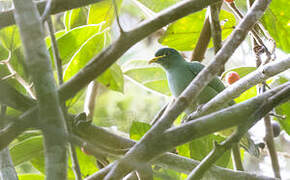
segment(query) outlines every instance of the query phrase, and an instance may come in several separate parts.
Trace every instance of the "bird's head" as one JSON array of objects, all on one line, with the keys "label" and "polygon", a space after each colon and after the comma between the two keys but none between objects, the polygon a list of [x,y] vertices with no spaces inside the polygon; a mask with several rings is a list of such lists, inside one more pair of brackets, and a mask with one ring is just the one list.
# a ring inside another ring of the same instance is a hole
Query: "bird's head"
[{"label": "bird's head", "polygon": [[179,52],[174,49],[170,48],[161,48],[155,53],[155,57],[149,61],[149,64],[153,63],[157,63],[161,65],[165,68],[169,68],[170,66],[176,64],[174,63],[178,63],[178,61],[183,60],[183,58],[180,54]]}]

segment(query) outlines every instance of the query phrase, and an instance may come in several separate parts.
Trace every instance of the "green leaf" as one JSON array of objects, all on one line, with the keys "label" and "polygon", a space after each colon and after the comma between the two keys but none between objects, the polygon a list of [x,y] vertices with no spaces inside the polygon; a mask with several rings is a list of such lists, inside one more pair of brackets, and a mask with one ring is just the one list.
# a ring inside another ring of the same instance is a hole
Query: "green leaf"
[{"label": "green leaf", "polygon": [[[276,117],[273,118],[276,120],[277,120],[282,128],[283,129],[287,132],[288,135],[290,135],[290,103],[289,101],[275,108],[275,112],[280,115],[284,115],[286,117],[285,119],[281,119]],[[283,75],[278,75],[280,76],[276,76],[276,78],[270,85],[272,88],[280,85],[290,81],[290,79]]]},{"label": "green leaf", "polygon": [[262,18],[262,23],[266,29],[274,39],[276,43],[278,48],[280,48],[287,53],[289,53],[290,51],[290,33],[289,35],[290,29],[290,23],[289,21],[290,17],[289,13],[290,9],[290,1],[286,0],[278,0],[280,1],[275,1],[271,2],[265,14]]},{"label": "green leaf", "polygon": [[151,125],[143,122],[133,121],[133,122],[129,131],[130,137],[131,139],[136,140],[140,140],[143,136],[151,127]]},{"label": "green leaf", "polygon": [[17,27],[17,26],[13,25],[15,26],[10,26],[0,30],[0,40],[3,46],[9,50],[12,51],[19,47],[21,45],[21,41],[19,31]]},{"label": "green leaf", "polygon": [[147,7],[153,11],[158,12],[170,6],[175,4],[181,0],[158,0],[160,1],[152,0],[137,0]]},{"label": "green leaf", "polygon": [[40,174],[23,174],[18,176],[19,180],[45,180],[45,176]]},{"label": "green leaf", "polygon": [[[83,178],[96,172],[98,169],[96,165],[96,160],[94,156],[91,156],[87,155],[80,150],[80,148],[76,148],[77,156],[81,170],[83,177]],[[45,174],[45,168],[44,155],[43,153],[39,156],[38,156],[32,160],[31,161],[32,165],[39,171],[44,174]],[[72,171],[71,157],[69,157],[68,166],[68,178],[69,180],[73,180],[75,179],[73,169]]]},{"label": "green leaf", "polygon": [[86,8],[77,8],[79,9],[75,9],[68,11],[66,11],[64,15],[64,23],[66,31],[68,31],[76,27],[83,25],[85,25],[87,20],[87,12]]},{"label": "green leaf", "polygon": [[191,158],[190,153],[190,143],[186,143],[188,144],[184,144],[177,147],[176,149],[178,153],[178,155],[180,155],[186,157]]},{"label": "green leaf", "polygon": [[[84,153],[79,149],[81,148],[76,148],[77,156],[80,166],[83,177],[85,177],[94,173],[99,170],[97,167],[96,160],[97,159],[93,156],[88,155]],[[72,167],[71,158],[70,156],[69,161],[69,169],[67,170],[71,171],[68,173],[73,175],[72,177],[74,177]]]},{"label": "green leaf", "polygon": [[252,87],[246,91],[241,94],[240,96],[235,99],[235,102],[238,103],[245,101],[256,96],[257,96],[257,88],[258,87],[254,86]]},{"label": "green leaf", "polygon": [[[67,32],[65,30],[61,30],[57,32],[56,31],[54,35],[55,35],[56,40],[57,40]],[[51,51],[50,47],[51,49],[51,40],[50,36],[47,36],[45,39],[46,45],[48,49],[49,47],[50,52]]]},{"label": "green leaf", "polygon": [[13,162],[14,165],[16,166],[26,161],[28,161],[36,157],[40,156],[43,152],[43,140],[42,136],[35,136],[30,138],[23,140],[25,141],[20,141],[20,142],[14,145],[10,148],[10,151]]},{"label": "green leaf", "polygon": [[[67,32],[59,38],[57,40],[59,50],[61,59],[62,59],[62,63],[65,64],[69,62],[74,55],[91,37],[97,35],[95,34],[100,34],[100,26],[98,25],[84,25],[86,26],[81,26],[73,29]],[[51,47],[49,50],[51,54],[51,58],[52,56],[52,52]]]},{"label": "green leaf", "polygon": [[110,42],[110,38],[107,32],[102,32],[95,34],[85,41],[80,48],[73,56],[69,62],[64,72],[64,81],[66,81],[72,77],[74,75],[82,68],[95,56]]},{"label": "green leaf", "polygon": [[30,161],[34,168],[36,168],[40,173],[45,174],[45,162],[44,153],[41,153],[41,154]]},{"label": "green leaf", "polygon": [[[114,7],[112,2],[114,2],[111,0],[105,0],[94,4],[90,6],[88,18],[88,24],[102,24],[102,29],[104,29],[108,27],[113,23],[114,17]],[[118,0],[120,1],[116,1],[119,10],[122,3],[122,0]]]},{"label": "green leaf", "polygon": [[148,61],[142,60],[134,60],[124,64],[122,67],[124,73],[127,77],[135,82],[136,82],[144,87],[157,92],[170,96],[170,91],[168,86],[166,74],[164,70],[163,70],[159,67],[155,65],[150,65],[149,66]]},{"label": "green leaf", "polygon": [[100,76],[97,79],[98,81],[108,88],[112,90],[119,91],[119,92],[123,92],[124,86],[124,80],[121,68],[115,63]]},{"label": "green leaf", "polygon": [[[190,150],[191,158],[197,160],[201,161],[204,157],[208,155],[209,152],[213,149],[213,145],[214,141],[218,142],[219,143],[225,140],[226,139],[222,137],[217,135],[209,135],[204,137],[196,139],[190,142]],[[215,164],[222,167],[227,167],[228,164],[230,159],[230,151],[226,151],[219,159]]]},{"label": "green leaf", "polygon": [[[205,17],[206,11],[207,10],[203,10],[201,11],[193,14],[180,19],[169,26],[166,31],[160,38],[158,41],[163,45],[183,51],[187,51],[192,50],[194,49],[200,35],[200,33],[202,29]],[[222,10],[221,9],[220,17],[222,32],[222,38],[224,41],[231,32],[232,32],[233,28],[236,24],[234,15],[226,11]],[[209,47],[212,47],[212,43],[210,43]]]}]

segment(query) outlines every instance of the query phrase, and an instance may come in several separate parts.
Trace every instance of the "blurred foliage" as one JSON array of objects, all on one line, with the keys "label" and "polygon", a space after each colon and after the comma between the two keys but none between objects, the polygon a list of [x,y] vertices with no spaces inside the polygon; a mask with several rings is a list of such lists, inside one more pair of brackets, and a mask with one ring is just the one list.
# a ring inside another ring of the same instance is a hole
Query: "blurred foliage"
[{"label": "blurred foliage", "polygon": [[[193,50],[199,38],[199,36],[203,26],[206,12],[206,9],[201,11],[193,14],[180,19],[170,25],[169,26],[163,36],[159,39],[159,43],[178,50],[185,51]],[[234,15],[226,11],[222,10],[221,9],[220,17],[222,32],[222,40],[225,40],[228,36],[233,30],[236,24],[235,18]],[[211,41],[209,47],[213,46]]]},{"label": "blurred foliage", "polygon": [[122,66],[125,75],[131,80],[154,91],[170,96],[170,91],[168,86],[167,79],[165,72],[158,66],[154,65],[150,65],[149,66],[148,61],[142,60],[132,60]]},{"label": "blurred foliage", "polygon": [[262,19],[262,23],[275,41],[277,45],[278,48],[280,48],[287,53],[289,53],[290,51],[290,20],[289,22],[290,17],[289,13],[290,9],[290,1],[286,0],[280,0],[278,1],[272,1],[269,6],[269,7],[266,12]]}]

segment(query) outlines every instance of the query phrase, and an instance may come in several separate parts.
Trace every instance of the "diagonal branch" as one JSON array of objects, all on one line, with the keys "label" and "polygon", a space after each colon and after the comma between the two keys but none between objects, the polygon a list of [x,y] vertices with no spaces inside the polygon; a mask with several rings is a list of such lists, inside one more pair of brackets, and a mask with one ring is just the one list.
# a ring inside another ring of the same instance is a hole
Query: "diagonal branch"
[{"label": "diagonal branch", "polygon": [[226,103],[239,96],[245,91],[251,87],[259,83],[261,83],[267,79],[286,70],[290,68],[290,56],[282,60],[273,62],[261,67],[255,71],[252,72],[227,88],[212,99],[206,104],[200,108],[198,112],[194,112],[189,116],[188,120],[191,120],[201,116],[218,110],[224,107]]},{"label": "diagonal branch", "polygon": [[[101,0],[56,0],[52,2],[50,11],[50,15],[59,13],[61,12],[88,5],[98,2],[103,1]],[[13,9],[6,11],[0,13],[0,29],[4,28],[5,27],[10,26],[15,24],[15,21],[13,15]],[[41,2],[37,2],[37,7],[39,11],[40,15],[41,14],[45,11],[45,6],[46,8],[47,1],[39,1]]]}]

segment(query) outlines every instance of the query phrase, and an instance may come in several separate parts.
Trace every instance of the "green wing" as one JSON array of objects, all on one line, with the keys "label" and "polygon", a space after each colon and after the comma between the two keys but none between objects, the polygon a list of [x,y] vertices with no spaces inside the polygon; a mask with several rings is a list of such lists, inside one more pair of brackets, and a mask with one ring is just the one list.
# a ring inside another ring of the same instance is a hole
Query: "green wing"
[{"label": "green wing", "polygon": [[[224,84],[223,83],[218,77],[214,77],[214,79],[207,85],[209,86],[213,89],[218,93],[224,90],[225,88]],[[189,67],[191,72],[194,73],[195,77],[205,66],[204,65],[196,61],[194,61],[189,63]]]}]

